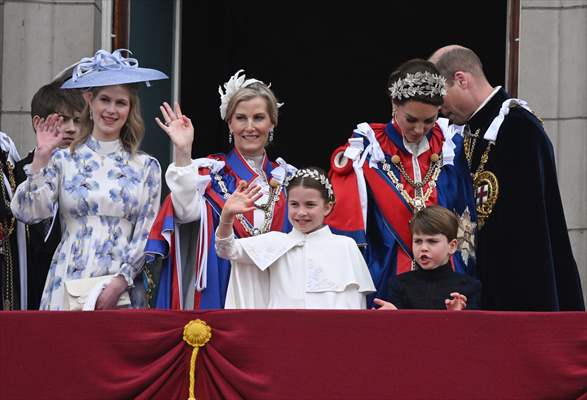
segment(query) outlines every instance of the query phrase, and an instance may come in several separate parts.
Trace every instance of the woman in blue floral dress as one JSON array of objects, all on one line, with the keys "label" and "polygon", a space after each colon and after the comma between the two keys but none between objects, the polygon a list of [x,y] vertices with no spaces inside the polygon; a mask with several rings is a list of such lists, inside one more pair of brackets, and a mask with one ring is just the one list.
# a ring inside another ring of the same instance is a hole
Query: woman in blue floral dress
[{"label": "woman in blue floral dress", "polygon": [[[135,278],[142,270],[145,245],[148,233],[159,208],[161,170],[157,159],[137,150],[145,130],[140,111],[137,82],[167,78],[159,71],[138,67],[136,60],[123,57],[118,50],[112,53],[101,50],[92,58],[82,59],[74,71],[73,77],[62,88],[90,88],[83,94],[88,104],[81,117],[82,129],[81,136],[72,143],[68,149],[56,149],[61,137],[56,128],[61,122],[56,114],[37,124],[37,145],[32,164],[25,167],[28,179],[17,188],[11,207],[16,217],[27,223],[34,223],[51,217],[59,209],[62,225],[62,239],[54,255],[43,293],[40,308],[46,310],[60,310],[65,308],[64,281],[108,275],[114,275],[95,300],[95,309],[108,309],[115,308],[119,298],[126,291],[133,288]],[[138,296],[131,296],[132,306],[140,306]]]}]

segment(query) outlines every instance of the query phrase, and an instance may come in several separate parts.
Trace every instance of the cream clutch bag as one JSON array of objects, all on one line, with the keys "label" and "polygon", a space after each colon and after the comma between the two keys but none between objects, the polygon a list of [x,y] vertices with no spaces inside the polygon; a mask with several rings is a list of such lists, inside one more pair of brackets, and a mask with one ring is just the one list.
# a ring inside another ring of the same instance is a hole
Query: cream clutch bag
[{"label": "cream clutch bag", "polygon": [[[104,276],[64,281],[64,310],[82,310],[89,296],[98,285],[104,286],[104,283],[108,281],[116,275],[108,275]],[[130,300],[129,292],[125,290],[118,300],[117,306],[121,308],[129,307],[131,303]]]}]

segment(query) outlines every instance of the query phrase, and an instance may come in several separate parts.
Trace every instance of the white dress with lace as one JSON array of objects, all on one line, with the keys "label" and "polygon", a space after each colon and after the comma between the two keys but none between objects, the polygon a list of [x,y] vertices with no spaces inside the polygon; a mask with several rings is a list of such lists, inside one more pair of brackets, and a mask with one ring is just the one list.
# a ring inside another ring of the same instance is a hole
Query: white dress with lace
[{"label": "white dress with lace", "polygon": [[[220,169],[224,167],[224,163],[208,158],[200,158],[192,161],[189,165],[178,167],[173,163],[169,165],[165,176],[167,184],[171,191],[175,217],[178,223],[186,223],[200,220],[201,214],[201,199],[211,179],[209,175],[200,175],[197,170],[203,166],[208,168],[213,165]],[[255,202],[258,204],[264,204],[268,201],[271,188],[268,182],[268,178],[261,167],[263,160],[263,156],[252,158],[247,158],[243,156],[246,162],[258,176],[249,184],[259,186],[262,197]],[[254,220],[252,225],[256,228],[261,228],[264,222],[264,214],[261,209],[256,208],[253,213]]]}]

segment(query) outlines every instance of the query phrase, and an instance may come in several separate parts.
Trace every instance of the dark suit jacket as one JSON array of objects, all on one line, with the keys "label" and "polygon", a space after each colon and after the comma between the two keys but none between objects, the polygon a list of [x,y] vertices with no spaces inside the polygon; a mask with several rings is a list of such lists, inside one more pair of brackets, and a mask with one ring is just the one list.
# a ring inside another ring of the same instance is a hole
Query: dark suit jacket
[{"label": "dark suit jacket", "polygon": [[[553,147],[539,119],[521,106],[510,109],[499,130],[495,146],[491,149],[484,170],[494,173],[499,183],[499,194],[492,212],[483,226],[477,233],[477,269],[479,278],[483,284],[482,308],[492,310],[545,311],[567,311],[584,310],[584,304],[577,266],[573,256],[558,185]],[[470,130],[474,132],[478,129],[482,137],[497,114],[503,102],[510,97],[502,88],[469,121]],[[472,170],[476,171],[488,142],[483,139],[479,139],[474,152]]]},{"label": "dark suit jacket", "polygon": [[[2,290],[2,300],[6,298],[10,298],[12,309],[20,309],[20,287],[19,264],[16,224],[14,230],[10,236],[9,239],[0,243],[0,290]],[[0,174],[0,179],[2,179],[0,183],[4,189],[3,191],[4,197],[0,196],[0,219],[6,230],[10,224],[13,216],[10,207],[10,199],[2,175],[9,176],[8,165],[7,167],[8,154],[0,149],[0,160],[2,167]],[[7,283],[12,287],[12,296],[3,291]],[[10,283],[3,281],[6,279],[8,270],[11,270],[12,279]],[[0,235],[2,238],[8,232],[2,232]],[[0,305],[0,310],[4,309],[3,301]],[[11,254],[10,260],[7,258],[9,253]]]},{"label": "dark suit jacket", "polygon": [[449,263],[431,270],[418,269],[395,276],[390,281],[388,301],[392,303],[399,309],[446,309],[444,299],[450,299],[450,292],[459,292],[467,297],[467,309],[480,309],[481,283],[477,279],[465,274],[454,272]]}]

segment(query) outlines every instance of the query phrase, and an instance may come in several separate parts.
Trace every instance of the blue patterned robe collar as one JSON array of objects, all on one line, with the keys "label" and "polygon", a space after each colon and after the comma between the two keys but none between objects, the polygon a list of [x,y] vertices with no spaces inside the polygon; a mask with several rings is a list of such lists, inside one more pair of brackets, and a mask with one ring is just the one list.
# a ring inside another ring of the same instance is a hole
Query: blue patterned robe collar
[{"label": "blue patterned robe collar", "polygon": [[[237,175],[248,182],[250,182],[255,179],[258,175],[248,163],[244,156],[235,148],[227,154],[226,159],[227,163],[235,173]],[[265,152],[261,163],[263,171],[264,171],[268,179],[271,177],[271,172],[273,169],[273,165],[268,159]]]}]

